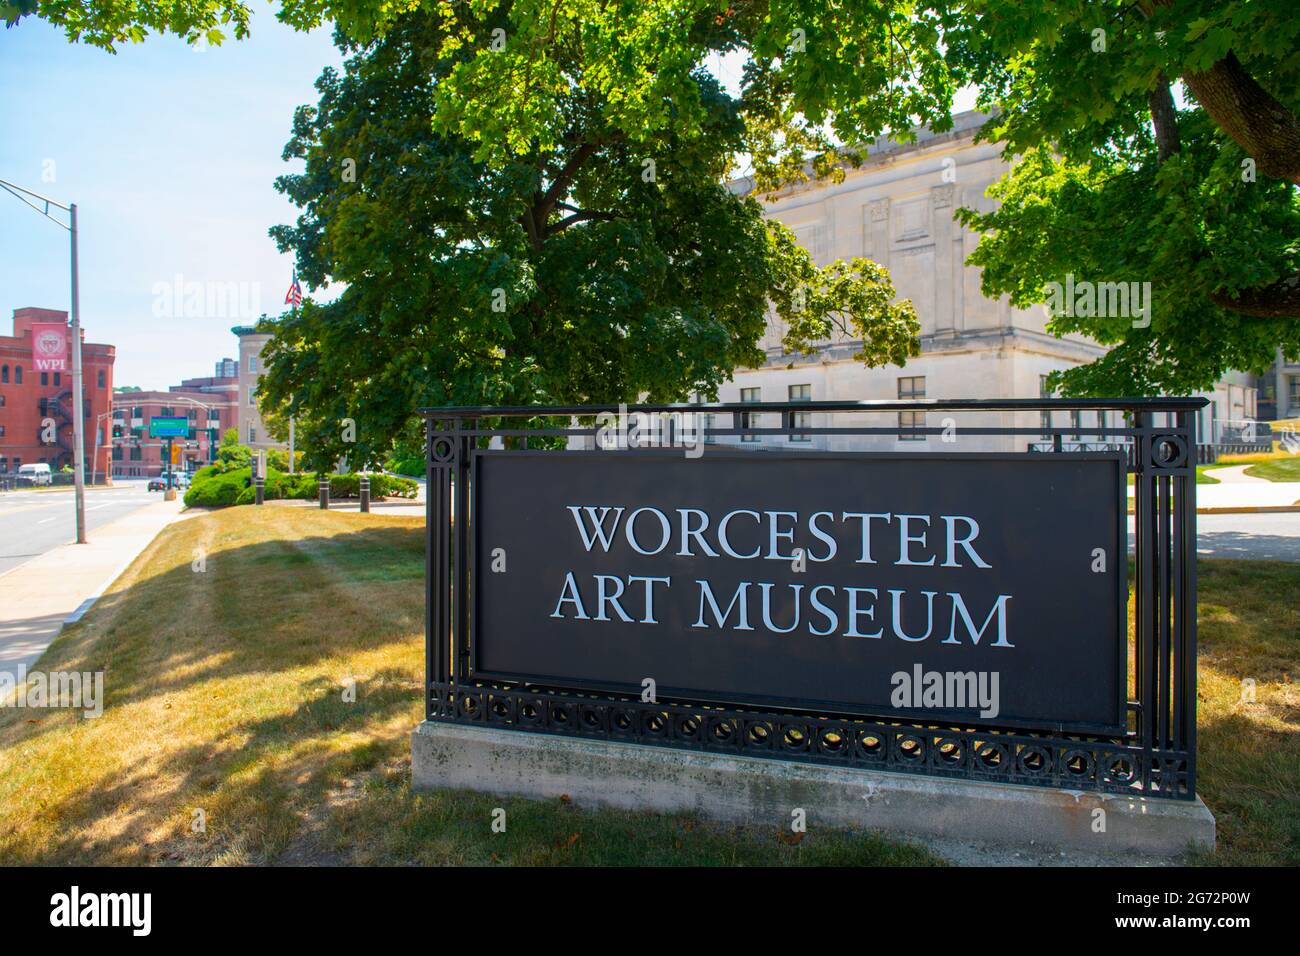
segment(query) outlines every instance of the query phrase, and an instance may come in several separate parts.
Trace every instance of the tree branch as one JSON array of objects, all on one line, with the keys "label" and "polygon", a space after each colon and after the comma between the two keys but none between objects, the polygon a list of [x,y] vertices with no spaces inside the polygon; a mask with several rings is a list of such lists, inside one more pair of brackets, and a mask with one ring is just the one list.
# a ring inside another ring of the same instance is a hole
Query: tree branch
[{"label": "tree branch", "polygon": [[579,211],[552,224],[546,229],[546,236],[549,237],[566,229],[577,222],[593,220],[610,221],[614,220],[618,217],[613,213],[601,211]]},{"label": "tree branch", "polygon": [[1270,176],[1300,184],[1300,119],[1262,87],[1245,69],[1230,50],[1227,55],[1204,72],[1185,71],[1182,78],[1189,90],[1219,127],[1244,149],[1255,162],[1258,170]]},{"label": "tree branch", "polygon": [[[1180,78],[1213,121],[1255,161],[1256,168],[1267,175],[1300,184],[1300,118],[1263,88],[1247,71],[1231,50],[1205,71],[1185,70]],[[1176,0],[1139,0],[1139,8],[1149,20],[1155,7],[1173,7]]]},{"label": "tree branch", "polygon": [[1225,309],[1251,316],[1265,318],[1300,318],[1300,272],[1286,277],[1268,286],[1239,290],[1234,298],[1225,293],[1215,293],[1208,296],[1213,303]]},{"label": "tree branch", "polygon": [[578,147],[565,165],[556,176],[550,187],[542,198],[542,203],[548,213],[551,207],[565,195],[577,172],[586,160],[598,150],[600,144],[588,142]]},{"label": "tree branch", "polygon": [[1178,153],[1181,147],[1175,107],[1167,78],[1162,71],[1157,77],[1155,86],[1148,92],[1148,101],[1156,137],[1158,161],[1163,164],[1168,158]]}]

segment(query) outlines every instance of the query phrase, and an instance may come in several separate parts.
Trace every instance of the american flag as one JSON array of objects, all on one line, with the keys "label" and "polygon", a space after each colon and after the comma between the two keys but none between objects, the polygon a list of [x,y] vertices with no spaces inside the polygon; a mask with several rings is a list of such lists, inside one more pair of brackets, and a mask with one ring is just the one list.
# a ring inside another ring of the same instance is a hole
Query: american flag
[{"label": "american flag", "polygon": [[291,304],[294,308],[301,305],[303,298],[301,287],[297,278],[295,269],[291,284],[285,298],[285,304]]}]

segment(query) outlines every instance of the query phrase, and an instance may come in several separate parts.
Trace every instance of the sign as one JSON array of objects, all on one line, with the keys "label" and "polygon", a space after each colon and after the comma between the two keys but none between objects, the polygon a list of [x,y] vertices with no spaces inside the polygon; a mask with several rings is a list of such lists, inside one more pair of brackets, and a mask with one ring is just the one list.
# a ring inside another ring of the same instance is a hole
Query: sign
[{"label": "sign", "polygon": [[1099,733],[1121,732],[1127,695],[1125,465],[1121,454],[751,454],[712,449],[698,460],[662,453],[478,451],[473,454],[472,677],[574,688],[677,697],[724,704],[773,705],[828,712]]},{"label": "sign", "polygon": [[33,323],[31,327],[32,335],[32,365],[37,372],[59,371],[68,371],[68,327],[66,323]]},{"label": "sign", "polygon": [[169,417],[156,416],[151,418],[149,425],[149,434],[151,438],[174,438],[187,436],[190,425],[188,418],[183,416]]}]

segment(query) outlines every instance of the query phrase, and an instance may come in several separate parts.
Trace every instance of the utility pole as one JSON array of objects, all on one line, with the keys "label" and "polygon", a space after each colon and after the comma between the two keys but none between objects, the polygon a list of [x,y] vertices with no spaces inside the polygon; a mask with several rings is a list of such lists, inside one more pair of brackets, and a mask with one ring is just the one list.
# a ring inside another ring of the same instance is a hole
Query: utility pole
[{"label": "utility pole", "polygon": [[76,520],[76,542],[87,543],[85,521],[84,442],[85,413],[84,408],[82,362],[82,346],[80,330],[79,305],[77,205],[73,203],[69,205],[70,221],[71,281],[71,308],[72,366],[74,400],[74,469]]},{"label": "utility pole", "polygon": [[[77,208],[75,204],[66,205],[7,181],[0,179],[0,187],[70,233],[71,273],[71,325],[72,349],[74,452],[74,470],[77,543],[86,543],[84,468],[84,404],[81,359],[82,355],[79,310]],[[70,221],[66,224],[50,214],[51,206],[69,213]]]}]

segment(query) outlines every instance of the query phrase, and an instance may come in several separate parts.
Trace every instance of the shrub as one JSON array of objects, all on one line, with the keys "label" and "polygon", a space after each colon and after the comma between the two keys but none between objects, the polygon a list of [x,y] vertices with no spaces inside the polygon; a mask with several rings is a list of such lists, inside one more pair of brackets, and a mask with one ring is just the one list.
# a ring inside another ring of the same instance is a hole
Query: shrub
[{"label": "shrub", "polygon": [[[379,497],[395,497],[413,499],[418,495],[418,483],[407,478],[392,475],[380,474],[373,474],[371,478],[371,487],[372,495]],[[423,473],[423,463],[421,463],[421,476]]]},{"label": "shrub", "polygon": [[[254,503],[255,489],[252,484],[250,467],[222,472],[216,465],[195,472],[190,489],[185,493],[184,501],[187,506],[204,507],[222,507]],[[318,476],[313,474],[288,475],[269,467],[264,487],[264,500],[283,499],[315,500],[318,495]],[[417,483],[407,478],[381,474],[371,475],[371,493],[373,498],[397,497],[414,499],[418,489]],[[330,496],[337,499],[359,497],[359,473],[330,475]]]},{"label": "shrub", "polygon": [[387,469],[399,475],[405,475],[419,477],[425,477],[425,460],[417,456],[392,460],[386,464]]},{"label": "shrub", "polygon": [[249,486],[251,469],[245,468],[241,470],[211,475],[199,480],[197,475],[184,496],[184,505],[202,507],[225,507],[235,504],[240,493]]}]

